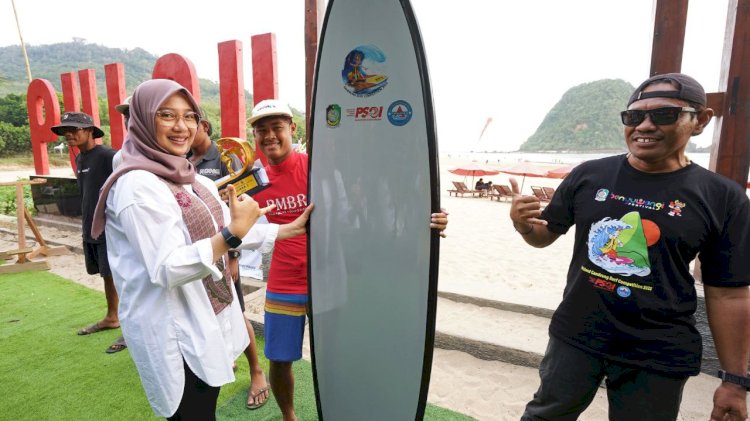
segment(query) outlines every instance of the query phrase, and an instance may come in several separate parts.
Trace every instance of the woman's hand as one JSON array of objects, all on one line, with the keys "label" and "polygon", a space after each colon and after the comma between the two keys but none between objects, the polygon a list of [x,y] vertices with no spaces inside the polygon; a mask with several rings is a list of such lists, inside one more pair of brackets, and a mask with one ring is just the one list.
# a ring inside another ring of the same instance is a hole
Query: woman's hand
[{"label": "woman's hand", "polygon": [[264,215],[276,206],[273,204],[264,208],[260,208],[257,202],[250,197],[244,194],[237,198],[234,186],[230,184],[226,189],[229,200],[229,209],[231,218],[231,222],[227,227],[232,234],[237,237],[243,238],[260,217]]}]

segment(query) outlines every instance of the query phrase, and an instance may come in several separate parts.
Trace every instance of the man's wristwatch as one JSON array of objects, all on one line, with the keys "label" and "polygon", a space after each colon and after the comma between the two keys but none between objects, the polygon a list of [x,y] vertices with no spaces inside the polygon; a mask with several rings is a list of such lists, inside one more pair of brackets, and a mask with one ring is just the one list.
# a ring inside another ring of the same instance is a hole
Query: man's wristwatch
[{"label": "man's wristwatch", "polygon": [[221,233],[225,241],[229,246],[231,249],[237,248],[242,244],[242,240],[234,235],[229,231],[227,227],[224,227],[221,231]]},{"label": "man's wristwatch", "polygon": [[720,369],[718,372],[718,377],[723,381],[739,385],[750,391],[750,378],[736,375],[732,374]]}]

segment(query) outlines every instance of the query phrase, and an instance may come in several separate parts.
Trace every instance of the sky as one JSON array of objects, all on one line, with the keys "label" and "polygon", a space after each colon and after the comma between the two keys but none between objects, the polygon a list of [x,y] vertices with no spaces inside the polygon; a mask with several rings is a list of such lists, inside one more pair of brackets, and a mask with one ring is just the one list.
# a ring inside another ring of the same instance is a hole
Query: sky
[{"label": "sky", "polygon": [[[650,0],[607,1],[597,0],[547,0],[525,1],[469,0],[411,0],[421,31],[431,79],[440,152],[515,150],[532,135],[547,113],[571,87],[601,79],[622,79],[635,86],[648,77],[653,29],[654,2]],[[95,0],[14,0],[25,44],[40,45],[81,39],[103,46],[130,49],[140,47],[157,56],[177,52],[191,59],[199,77],[218,81],[218,42],[240,39],[244,46],[245,88],[252,89],[250,36],[271,32],[276,34],[279,97],[298,109],[305,110],[304,33],[304,0],[225,0],[168,2],[137,0],[118,2]],[[690,0],[682,70],[702,82],[707,92],[720,91],[720,72],[729,0]],[[20,44],[11,0],[0,2],[0,46]],[[695,141],[701,146],[709,145],[713,137],[713,123]],[[103,69],[95,69],[99,78],[105,77]],[[482,132],[489,117],[493,122]]]}]

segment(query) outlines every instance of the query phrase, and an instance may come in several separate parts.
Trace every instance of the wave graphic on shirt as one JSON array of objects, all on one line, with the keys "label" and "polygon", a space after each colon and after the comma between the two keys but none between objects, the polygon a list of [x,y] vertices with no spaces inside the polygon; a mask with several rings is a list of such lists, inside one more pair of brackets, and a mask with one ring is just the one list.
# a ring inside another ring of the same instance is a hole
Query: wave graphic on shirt
[{"label": "wave graphic on shirt", "polygon": [[652,221],[642,220],[638,212],[629,212],[619,220],[608,217],[592,224],[588,238],[588,255],[591,262],[608,272],[628,276],[633,275],[646,276],[651,273],[650,262],[648,258],[648,246],[654,244],[655,239],[659,237],[658,228]]}]

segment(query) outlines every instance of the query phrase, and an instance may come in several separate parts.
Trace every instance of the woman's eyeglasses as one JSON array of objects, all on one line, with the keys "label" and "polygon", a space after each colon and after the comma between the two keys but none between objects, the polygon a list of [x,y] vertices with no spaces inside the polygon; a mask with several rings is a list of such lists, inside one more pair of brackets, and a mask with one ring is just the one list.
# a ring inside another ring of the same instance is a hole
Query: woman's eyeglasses
[{"label": "woman's eyeglasses", "polygon": [[197,128],[198,124],[200,120],[200,114],[193,112],[187,112],[181,115],[169,110],[160,110],[156,112],[157,121],[163,126],[169,127],[175,125],[181,117],[184,121],[185,125],[189,128]]},{"label": "woman's eyeglasses", "polygon": [[621,119],[623,124],[627,126],[633,127],[637,126],[643,122],[648,114],[652,123],[656,125],[669,125],[675,123],[682,112],[696,113],[697,111],[691,107],[664,107],[650,110],[627,110],[621,112]]}]

